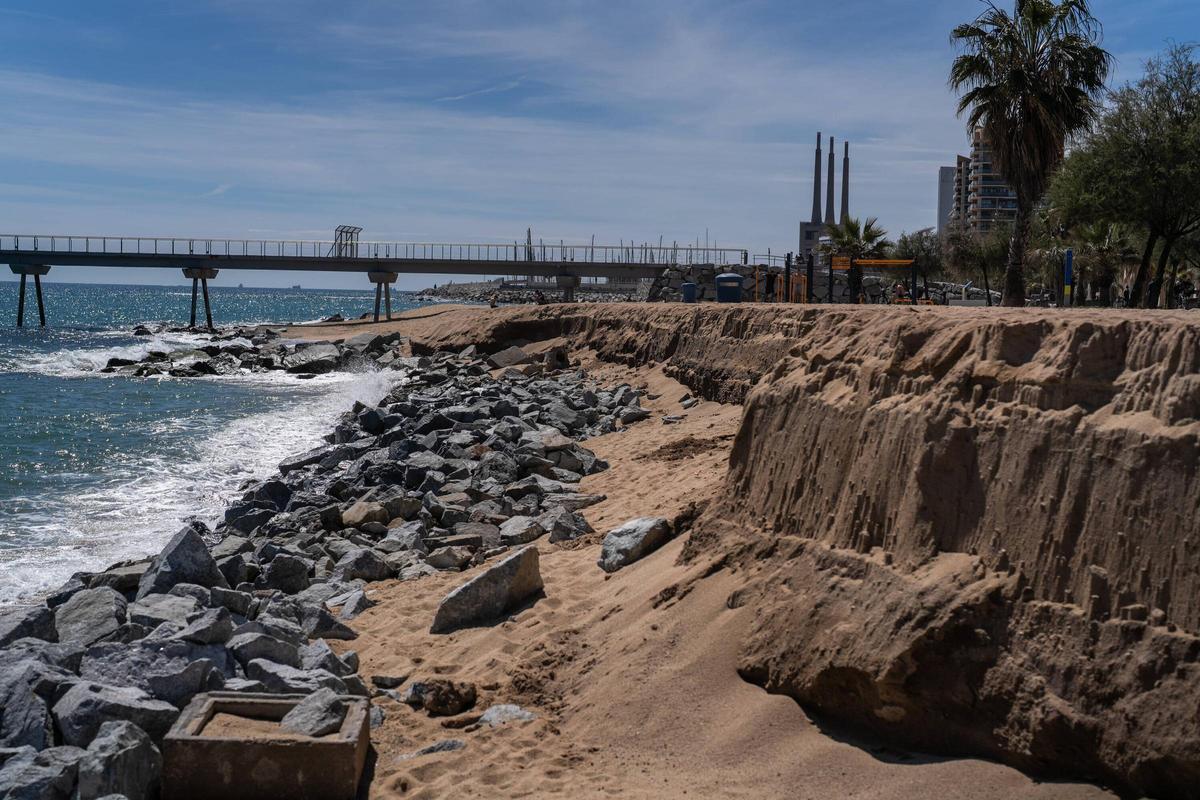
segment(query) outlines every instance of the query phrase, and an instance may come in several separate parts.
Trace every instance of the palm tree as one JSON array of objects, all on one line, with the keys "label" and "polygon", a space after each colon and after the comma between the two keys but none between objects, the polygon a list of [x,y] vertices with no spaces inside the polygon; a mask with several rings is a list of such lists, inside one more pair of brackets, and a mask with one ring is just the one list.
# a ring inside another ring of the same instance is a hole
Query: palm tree
[{"label": "palm tree", "polygon": [[957,26],[950,37],[962,50],[951,66],[950,85],[961,94],[958,113],[967,115],[970,130],[981,129],[994,153],[994,163],[1016,194],[1017,206],[1005,276],[1003,305],[1024,306],[1024,269],[1031,217],[1064,153],[1067,138],[1085,129],[1099,112],[1101,95],[1112,64],[1112,56],[1099,45],[1100,25],[1090,11],[1088,0],[1016,0],[1012,15],[996,6],[993,0],[984,0],[987,8],[973,22]]},{"label": "palm tree", "polygon": [[826,234],[830,239],[830,243],[822,248],[824,253],[854,258],[869,258],[881,256],[891,247],[891,242],[886,239],[887,232],[880,227],[877,218],[868,218],[864,224],[857,218],[848,218],[838,224],[828,228]]}]

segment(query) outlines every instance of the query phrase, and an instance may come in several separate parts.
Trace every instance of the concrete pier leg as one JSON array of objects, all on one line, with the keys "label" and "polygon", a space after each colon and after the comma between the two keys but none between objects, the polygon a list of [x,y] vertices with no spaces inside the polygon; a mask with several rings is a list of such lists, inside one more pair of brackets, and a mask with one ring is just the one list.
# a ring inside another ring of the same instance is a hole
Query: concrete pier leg
[{"label": "concrete pier leg", "polygon": [[196,292],[198,283],[201,290],[204,305],[206,322],[208,331],[214,329],[211,305],[208,289],[208,281],[217,277],[219,270],[214,268],[183,268],[184,277],[193,280],[190,326],[195,328],[197,305],[197,296]]},{"label": "concrete pier leg", "polygon": [[17,319],[17,327],[23,327],[27,276],[23,272],[20,276],[20,280],[18,304]]},{"label": "concrete pier leg", "polygon": [[38,307],[40,327],[46,327],[46,320],[44,300],[39,277],[46,275],[50,269],[49,265],[10,265],[11,272],[19,276],[19,291],[16,327],[23,327],[28,279],[31,274],[34,278],[36,298]]},{"label": "concrete pier leg", "polygon": [[40,327],[46,327],[46,318],[41,283],[39,274],[35,273],[34,278],[35,288],[38,306]]},{"label": "concrete pier leg", "polygon": [[577,275],[564,274],[556,276],[556,283],[558,288],[562,291],[564,302],[575,302],[575,290],[580,284],[580,279]]},{"label": "concrete pier leg", "polygon": [[199,283],[199,279],[192,278],[192,287],[190,313],[189,328],[195,328],[196,324]]},{"label": "concrete pier leg", "polygon": [[208,288],[208,280],[204,277],[201,282],[205,313],[207,327],[211,332],[214,328],[212,313]]},{"label": "concrete pier leg", "polygon": [[368,278],[376,287],[374,310],[374,322],[380,322],[380,307],[382,301],[386,306],[386,319],[391,321],[391,305],[390,286],[398,279],[398,274],[390,272],[373,272],[368,273]]}]

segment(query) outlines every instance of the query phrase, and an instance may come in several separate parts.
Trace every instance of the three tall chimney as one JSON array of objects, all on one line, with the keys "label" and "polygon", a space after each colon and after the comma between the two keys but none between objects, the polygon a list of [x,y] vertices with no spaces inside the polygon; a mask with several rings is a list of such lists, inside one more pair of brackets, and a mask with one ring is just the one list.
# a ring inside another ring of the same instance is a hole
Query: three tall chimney
[{"label": "three tall chimney", "polygon": [[836,222],[834,209],[835,195],[835,139],[831,136],[829,140],[828,167],[828,185],[826,199],[826,205],[825,224],[832,227]]},{"label": "three tall chimney", "polygon": [[816,225],[820,225],[822,221],[821,190],[822,192],[822,134],[818,131],[815,160],[813,194],[813,207],[812,211],[811,224]]},{"label": "three tall chimney", "polygon": [[849,154],[849,143],[845,141],[844,148],[843,169],[840,222],[844,224],[849,219],[849,171],[850,167]]}]

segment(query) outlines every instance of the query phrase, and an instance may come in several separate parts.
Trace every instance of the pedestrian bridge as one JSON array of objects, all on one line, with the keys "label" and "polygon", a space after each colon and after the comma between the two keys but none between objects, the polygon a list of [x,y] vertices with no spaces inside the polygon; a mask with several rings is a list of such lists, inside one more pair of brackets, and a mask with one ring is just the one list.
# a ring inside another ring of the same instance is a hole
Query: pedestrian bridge
[{"label": "pedestrian bridge", "polygon": [[193,281],[192,321],[195,325],[197,287],[203,288],[207,320],[212,327],[207,282],[217,277],[218,270],[317,271],[364,274],[376,288],[376,319],[382,296],[390,312],[390,288],[400,274],[455,275],[516,275],[555,278],[569,300],[582,277],[628,280],[659,277],[665,267],[676,265],[721,265],[747,262],[747,249],[651,245],[585,245],[515,242],[510,244],[373,242],[357,240],[358,229],[343,225],[334,240],[258,240],[229,238],[0,234],[0,263],[6,263],[21,279],[17,324],[23,325],[26,279],[33,275],[42,326],[46,322],[40,279],[52,266],[179,268]]}]

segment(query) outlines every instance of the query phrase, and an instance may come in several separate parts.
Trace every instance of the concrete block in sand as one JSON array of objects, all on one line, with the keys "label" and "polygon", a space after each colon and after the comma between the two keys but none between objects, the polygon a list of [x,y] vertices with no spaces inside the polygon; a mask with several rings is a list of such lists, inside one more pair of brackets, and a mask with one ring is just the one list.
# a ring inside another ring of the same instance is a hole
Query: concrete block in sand
[{"label": "concrete block in sand", "polygon": [[499,368],[513,367],[530,362],[531,358],[522,348],[516,346],[512,346],[498,352],[488,357],[487,361],[492,368]]},{"label": "concrete block in sand", "polygon": [[612,573],[644,557],[666,543],[671,537],[671,530],[667,519],[644,517],[630,520],[609,532],[603,541],[601,556],[597,564],[605,571]]},{"label": "concrete block in sand", "polygon": [[449,593],[440,604],[430,629],[432,633],[443,633],[478,622],[494,619],[543,593],[544,585],[540,574],[538,550],[534,547],[526,547],[491,567]]}]

